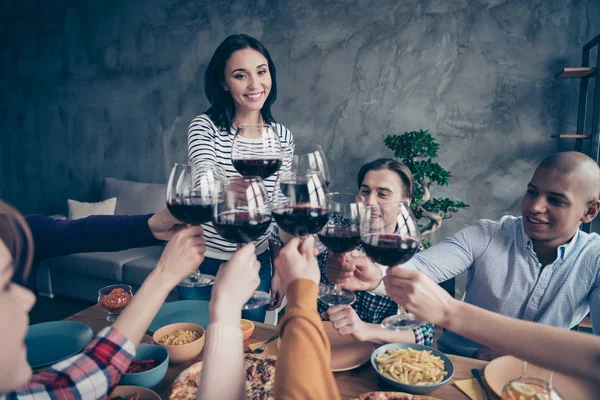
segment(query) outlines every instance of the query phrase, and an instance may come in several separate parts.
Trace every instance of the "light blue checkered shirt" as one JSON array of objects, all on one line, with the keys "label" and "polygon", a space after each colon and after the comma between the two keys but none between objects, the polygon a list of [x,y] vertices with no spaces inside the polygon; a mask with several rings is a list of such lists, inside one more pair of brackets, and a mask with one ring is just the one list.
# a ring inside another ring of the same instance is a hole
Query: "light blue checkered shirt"
[{"label": "light blue checkered shirt", "polygon": [[[468,273],[465,302],[511,317],[567,328],[575,326],[591,311],[594,334],[600,334],[600,236],[579,231],[569,243],[559,247],[556,261],[543,268],[533,249],[532,242],[523,230],[522,218],[507,216],[497,221],[481,220],[427,250],[415,255],[408,263],[425,273],[437,282],[445,281],[465,271]],[[446,348],[465,356],[471,356],[475,350],[484,346],[447,330],[438,341],[441,348]]]}]

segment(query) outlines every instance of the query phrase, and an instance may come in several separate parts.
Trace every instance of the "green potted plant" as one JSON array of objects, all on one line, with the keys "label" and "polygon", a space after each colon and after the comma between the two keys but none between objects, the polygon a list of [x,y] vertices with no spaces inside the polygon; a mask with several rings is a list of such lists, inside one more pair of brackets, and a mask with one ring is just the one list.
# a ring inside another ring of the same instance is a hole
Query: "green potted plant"
[{"label": "green potted plant", "polygon": [[430,187],[433,185],[448,186],[452,174],[434,161],[438,156],[439,145],[428,131],[420,130],[407,132],[400,135],[389,135],[384,140],[384,144],[394,152],[394,156],[402,161],[413,173],[415,180],[414,198],[411,207],[417,219],[425,219],[429,221],[420,225],[423,245],[428,248],[430,244],[430,235],[440,228],[444,220],[452,217],[452,215],[462,209],[466,209],[470,206],[461,201],[457,201],[447,198],[431,197]]}]

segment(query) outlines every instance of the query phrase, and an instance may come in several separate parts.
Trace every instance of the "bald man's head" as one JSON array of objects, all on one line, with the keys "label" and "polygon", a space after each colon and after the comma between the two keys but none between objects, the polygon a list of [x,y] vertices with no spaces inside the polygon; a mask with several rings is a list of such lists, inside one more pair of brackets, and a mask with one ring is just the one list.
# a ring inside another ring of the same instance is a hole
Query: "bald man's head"
[{"label": "bald man's head", "polygon": [[573,151],[557,153],[548,157],[541,162],[537,169],[546,169],[553,170],[562,174],[568,175],[573,179],[579,180],[579,188],[584,201],[596,200],[600,198],[600,168],[594,160],[585,154]]},{"label": "bald man's head", "polygon": [[525,233],[534,240],[534,245],[544,243],[547,248],[554,249],[570,240],[577,231],[581,223],[587,223],[594,219],[600,211],[600,167],[589,157],[583,154],[575,152],[564,152],[555,154],[545,159],[537,168],[529,184],[522,203],[522,214]]}]

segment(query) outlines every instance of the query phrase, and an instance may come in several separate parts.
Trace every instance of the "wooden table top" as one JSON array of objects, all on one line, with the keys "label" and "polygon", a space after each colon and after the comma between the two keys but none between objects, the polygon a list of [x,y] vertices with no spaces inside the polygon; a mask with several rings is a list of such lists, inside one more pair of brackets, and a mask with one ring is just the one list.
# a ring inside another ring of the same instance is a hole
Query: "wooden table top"
[{"label": "wooden table top", "polygon": [[[381,390],[389,390],[393,392],[393,388],[385,387],[383,383],[378,380],[378,376],[369,363],[350,371],[334,373],[342,399],[353,399],[366,392]],[[443,400],[470,399],[454,385],[452,381],[471,378],[471,369],[476,368],[482,372],[487,362],[463,357],[448,355],[455,367],[455,374],[453,380],[441,388],[428,394]],[[65,319],[84,323],[91,327],[95,334],[110,324],[106,320],[107,312],[97,304]],[[177,365],[169,365],[168,371],[159,385],[152,389],[165,400],[169,389],[178,374],[195,362],[202,360],[203,352],[197,357],[189,362]],[[260,323],[255,323],[256,327],[253,335],[244,345],[268,339],[279,331],[276,326]],[[498,399],[489,389],[488,393],[492,394],[491,400]]]}]

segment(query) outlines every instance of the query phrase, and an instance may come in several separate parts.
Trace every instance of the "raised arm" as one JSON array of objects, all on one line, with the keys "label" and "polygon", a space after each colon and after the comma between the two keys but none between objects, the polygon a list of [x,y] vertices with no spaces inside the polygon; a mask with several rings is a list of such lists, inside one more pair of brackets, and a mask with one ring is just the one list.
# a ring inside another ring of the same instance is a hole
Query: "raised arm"
[{"label": "raised arm", "polygon": [[330,366],[330,345],[316,308],[319,277],[319,269],[313,253],[313,237],[308,237],[303,242],[298,238],[291,239],[281,252],[276,262],[282,281],[287,289],[288,303],[285,316],[280,326],[281,336],[281,345],[277,362],[277,370],[274,393],[276,399],[341,399]]},{"label": "raised arm", "polygon": [[155,214],[132,216],[108,216],[100,215],[74,220],[58,220],[41,215],[29,215],[25,217],[31,229],[35,244],[35,262],[39,262],[47,258],[77,253],[118,251],[131,248],[157,245],[172,238],[177,232],[186,226],[173,217],[165,207]]},{"label": "raised arm", "polygon": [[[468,227],[463,229],[454,235],[419,253],[403,265],[403,269],[418,270],[423,272],[436,282],[440,283],[458,275],[472,266],[475,260],[483,254],[491,241],[494,227],[487,221],[481,220]],[[387,268],[373,264],[365,255],[358,255],[351,257],[344,255],[344,259],[329,259],[327,265],[327,274],[330,279],[337,280],[341,286],[350,290],[368,290],[375,294],[382,296],[387,295],[385,287],[380,281]]]},{"label": "raised arm", "polygon": [[151,215],[139,216],[92,216],[76,220],[58,220],[40,215],[26,215],[26,219],[31,229],[35,244],[35,262],[39,262],[47,258],[85,252],[112,251],[118,251],[130,248],[150,246],[162,243],[154,237],[148,225]]},{"label": "raised arm", "polygon": [[465,271],[472,266],[475,260],[481,256],[491,241],[492,237],[487,221],[480,220],[429,248],[415,255],[406,265],[413,268],[407,269],[416,269],[422,271],[437,283],[443,282],[456,276]]},{"label": "raised arm", "polygon": [[[258,273],[260,265],[254,253],[255,249],[252,244],[248,244],[240,250],[225,264],[220,267],[214,282],[210,307],[210,323],[207,329],[207,337],[204,352],[202,377],[196,399],[208,400],[225,399],[237,400],[246,398],[243,347],[243,336],[240,328],[241,312],[243,306],[261,282]],[[222,379],[225,375],[229,379]]]},{"label": "raised arm", "polygon": [[590,313],[591,318],[592,322],[593,333],[596,335],[600,335],[600,274],[596,277],[596,281],[594,287],[589,295]]},{"label": "raised arm", "polygon": [[7,398],[47,398],[50,393],[52,397],[69,398],[96,399],[106,398],[107,394],[117,385],[121,376],[127,369],[135,354],[135,349],[162,304],[171,290],[203,261],[204,245],[203,231],[201,227],[190,227],[176,234],[167,246],[155,269],[151,273],[112,327],[106,328],[100,332],[82,353],[60,362],[33,376],[28,386],[12,393],[7,394]]},{"label": "raised arm", "polygon": [[384,281],[387,291],[394,300],[408,309],[418,317],[446,328],[456,333],[505,353],[511,354],[540,366],[565,374],[595,382],[600,382],[600,338],[596,336],[512,318],[489,311],[455,299],[421,272],[390,268]]}]

